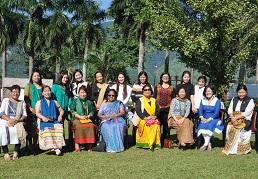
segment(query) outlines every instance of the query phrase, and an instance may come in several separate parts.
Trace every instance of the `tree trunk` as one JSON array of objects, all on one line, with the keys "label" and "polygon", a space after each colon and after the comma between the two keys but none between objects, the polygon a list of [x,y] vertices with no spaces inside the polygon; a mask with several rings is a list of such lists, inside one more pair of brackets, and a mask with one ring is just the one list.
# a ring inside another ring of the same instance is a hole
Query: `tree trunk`
[{"label": "tree trunk", "polygon": [[60,74],[61,67],[60,66],[61,50],[61,38],[62,37],[58,38],[57,45],[57,54],[58,54],[56,58],[56,66],[55,81],[59,80],[58,79],[58,75]]},{"label": "tree trunk", "polygon": [[2,80],[5,76],[6,78],[6,49],[4,49],[2,53]]},{"label": "tree trunk", "polygon": [[169,61],[170,51],[166,50],[165,55],[165,61],[164,72],[167,73],[169,72]]},{"label": "tree trunk", "polygon": [[87,77],[87,59],[89,48],[89,39],[86,35],[85,42],[84,55],[83,70],[83,81],[86,81]]},{"label": "tree trunk", "polygon": [[245,84],[246,82],[246,62],[245,61],[241,63],[239,73],[239,77],[238,84]]},{"label": "tree trunk", "polygon": [[29,78],[31,75],[33,70],[34,56],[34,52],[32,49],[31,52],[29,55]]},{"label": "tree trunk", "polygon": [[256,61],[256,84],[258,84],[258,58]]},{"label": "tree trunk", "polygon": [[142,71],[144,70],[144,53],[145,37],[145,31],[141,30],[141,32],[139,40],[139,54],[138,69],[138,74]]},{"label": "tree trunk", "polygon": [[194,73],[194,69],[192,68],[190,68],[191,78],[191,80],[190,78],[192,85],[193,83]]}]

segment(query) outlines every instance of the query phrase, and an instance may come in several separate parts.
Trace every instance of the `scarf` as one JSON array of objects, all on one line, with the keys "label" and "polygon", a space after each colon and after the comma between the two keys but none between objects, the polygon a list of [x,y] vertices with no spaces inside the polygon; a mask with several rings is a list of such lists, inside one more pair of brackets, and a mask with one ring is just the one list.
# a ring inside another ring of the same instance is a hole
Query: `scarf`
[{"label": "scarf", "polygon": [[34,108],[35,108],[36,103],[39,99],[40,101],[40,95],[37,88],[36,87],[33,83],[29,82],[30,87],[31,101],[31,107]]},{"label": "scarf", "polygon": [[144,106],[144,108],[146,111],[150,116],[154,116],[155,114],[155,112],[156,106],[155,100],[152,96],[150,99],[151,104],[149,104],[148,100],[144,95],[142,98]]},{"label": "scarf", "polygon": [[49,106],[46,99],[44,98],[42,98],[41,101],[41,114],[46,117],[50,116],[53,117],[54,121],[57,119],[57,114],[55,101],[54,100],[50,100]]},{"label": "scarf", "polygon": [[104,99],[106,90],[107,89],[109,85],[107,84],[102,84],[104,85],[101,89],[99,93],[97,104],[97,106],[100,106]]},{"label": "scarf", "polygon": [[83,99],[79,97],[75,99],[74,100],[74,101],[76,105],[76,110],[77,114],[82,115],[89,115],[89,113],[91,113],[93,111],[91,103],[88,99],[87,101],[87,98],[83,98]]},{"label": "scarf", "polygon": [[120,109],[119,107],[120,101],[118,100],[116,100],[106,106],[103,110],[102,113],[102,115],[109,115],[116,114],[118,113]]}]

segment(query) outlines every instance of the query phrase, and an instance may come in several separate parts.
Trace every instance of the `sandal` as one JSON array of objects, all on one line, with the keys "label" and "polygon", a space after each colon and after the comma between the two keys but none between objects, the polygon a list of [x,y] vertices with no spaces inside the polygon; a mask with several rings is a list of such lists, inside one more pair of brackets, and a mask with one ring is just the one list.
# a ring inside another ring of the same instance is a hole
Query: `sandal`
[{"label": "sandal", "polygon": [[75,149],[75,152],[78,153],[80,152],[80,149]]},{"label": "sandal", "polygon": [[13,160],[17,160],[18,158],[18,152],[14,152],[13,156]]},{"label": "sandal", "polygon": [[202,148],[201,146],[199,150],[201,151],[205,151],[207,148],[207,146],[203,145]]},{"label": "sandal", "polygon": [[61,153],[62,152],[58,149],[56,149],[55,152],[58,157]]},{"label": "sandal", "polygon": [[12,160],[9,154],[7,153],[5,154],[4,155],[4,160],[8,161]]}]

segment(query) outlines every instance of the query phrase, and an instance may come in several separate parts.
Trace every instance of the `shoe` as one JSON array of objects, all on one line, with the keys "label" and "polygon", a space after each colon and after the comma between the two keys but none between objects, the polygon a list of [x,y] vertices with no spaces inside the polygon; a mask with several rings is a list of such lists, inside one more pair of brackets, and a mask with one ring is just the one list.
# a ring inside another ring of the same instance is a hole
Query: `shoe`
[{"label": "shoe", "polygon": [[92,150],[92,148],[90,148],[89,147],[88,152],[91,152]]},{"label": "shoe", "polygon": [[14,152],[12,160],[17,160],[18,158],[18,152]]},{"label": "shoe", "polygon": [[78,153],[80,152],[80,149],[76,149],[75,152]]},{"label": "shoe", "polygon": [[209,143],[207,149],[208,151],[212,151],[212,147],[211,143]]},{"label": "shoe", "polygon": [[184,146],[180,145],[179,148],[180,149],[183,151],[186,151],[187,150],[186,146]]},{"label": "shoe", "polygon": [[58,149],[56,149],[55,152],[58,157],[61,153],[62,152]]},{"label": "shoe", "polygon": [[5,154],[4,155],[4,160],[8,161],[12,160],[9,154],[7,153]]},{"label": "shoe", "polygon": [[201,151],[205,151],[207,148],[207,146],[203,145],[202,148],[201,146],[199,150]]}]

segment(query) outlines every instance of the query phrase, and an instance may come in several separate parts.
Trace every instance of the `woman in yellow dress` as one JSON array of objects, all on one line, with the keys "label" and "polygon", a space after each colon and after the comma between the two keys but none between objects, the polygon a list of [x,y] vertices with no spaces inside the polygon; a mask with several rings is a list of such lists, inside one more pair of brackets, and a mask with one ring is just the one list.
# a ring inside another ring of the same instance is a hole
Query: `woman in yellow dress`
[{"label": "woman in yellow dress", "polygon": [[160,130],[160,123],[157,118],[159,114],[159,106],[156,100],[152,96],[153,93],[151,85],[148,84],[143,87],[142,92],[143,90],[143,95],[136,103],[136,115],[137,113],[139,119],[136,134],[136,146],[138,147],[145,148],[149,149],[153,151],[155,149],[161,149],[161,145],[160,138],[161,135]]}]

